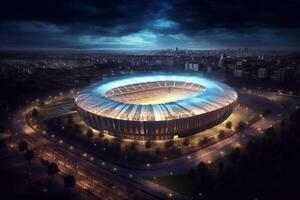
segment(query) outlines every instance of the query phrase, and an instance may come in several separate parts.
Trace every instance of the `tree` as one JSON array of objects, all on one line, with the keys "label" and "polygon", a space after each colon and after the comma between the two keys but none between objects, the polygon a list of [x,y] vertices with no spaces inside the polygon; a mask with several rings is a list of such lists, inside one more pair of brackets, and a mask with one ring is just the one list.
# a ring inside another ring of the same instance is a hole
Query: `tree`
[{"label": "tree", "polygon": [[230,121],[226,122],[226,127],[227,129],[231,129],[232,127],[232,123],[233,122]]},{"label": "tree", "polygon": [[182,145],[187,146],[191,143],[190,142],[188,138],[184,138],[182,144]]},{"label": "tree", "polygon": [[103,138],[104,136],[105,135],[101,132],[99,132],[98,135],[99,138]]},{"label": "tree", "polygon": [[219,135],[218,133],[218,138],[222,139],[225,138],[225,134],[226,134],[224,130],[220,130]]},{"label": "tree", "polygon": [[240,121],[237,126],[236,129],[238,131],[240,131],[245,128],[245,122],[241,121]]},{"label": "tree", "polygon": [[93,130],[89,128],[86,133],[87,137],[91,138],[95,135],[94,134]]},{"label": "tree", "polygon": [[165,148],[168,149],[172,147],[173,147],[174,143],[174,141],[172,140],[168,140],[170,141],[166,141],[165,144]]},{"label": "tree", "polygon": [[157,156],[160,155],[161,151],[159,147],[158,146],[155,150],[155,152]]},{"label": "tree", "polygon": [[239,148],[235,148],[233,152],[230,154],[229,158],[234,164],[236,162],[241,155],[241,152]]},{"label": "tree", "polygon": [[104,138],[103,141],[103,145],[104,147],[108,147],[109,145],[109,140],[106,138]]},{"label": "tree", "polygon": [[74,124],[74,120],[72,115],[68,115],[67,122],[68,126],[72,126]]},{"label": "tree", "polygon": [[43,190],[45,187],[42,181],[38,180],[36,182],[35,180],[32,184],[32,192],[36,194],[44,192],[43,191]]},{"label": "tree", "polygon": [[194,168],[190,168],[188,172],[188,176],[192,179],[195,178],[196,174]]},{"label": "tree", "polygon": [[198,166],[197,167],[198,172],[199,176],[197,178],[197,184],[200,190],[199,192],[203,193],[207,195],[209,193],[209,189],[211,185],[211,177],[209,173],[208,174],[208,169],[207,165],[203,162],[200,162]]},{"label": "tree", "polygon": [[50,163],[49,161],[42,158],[40,158],[40,160],[41,164],[47,167]]},{"label": "tree", "polygon": [[223,161],[220,161],[218,165],[218,175],[221,175],[224,169],[224,165]]},{"label": "tree", "polygon": [[49,164],[47,168],[47,173],[52,176],[53,176],[59,172],[59,169],[56,163],[53,162]]},{"label": "tree", "polygon": [[28,150],[28,146],[27,142],[23,141],[21,141],[18,145],[19,150],[20,152],[24,152]]},{"label": "tree", "polygon": [[81,135],[82,131],[81,132],[81,128],[79,124],[74,124],[74,133],[80,135]]},{"label": "tree", "polygon": [[0,139],[0,150],[4,149],[6,147],[6,143],[5,139]]},{"label": "tree", "polygon": [[132,142],[130,145],[130,150],[132,151],[136,151],[137,149],[137,143],[136,142]]},{"label": "tree", "polygon": [[75,186],[76,182],[75,177],[72,175],[68,175],[64,177],[64,185],[66,188],[70,188]]},{"label": "tree", "polygon": [[33,150],[31,149],[29,150],[27,150],[24,155],[25,160],[29,162],[29,163],[35,158],[35,154]]},{"label": "tree", "polygon": [[32,111],[32,115],[33,117],[37,117],[39,114],[39,112],[37,108],[33,108]]},{"label": "tree", "polygon": [[197,144],[200,148],[202,145],[202,140],[203,139],[199,138]]},{"label": "tree", "polygon": [[126,187],[126,191],[128,196],[128,199],[135,199],[134,194],[135,196],[135,190],[134,189],[130,187]]},{"label": "tree", "polygon": [[112,152],[116,153],[120,152],[121,148],[121,140],[119,139],[114,139],[113,141],[112,139],[111,147],[114,151]]},{"label": "tree", "polygon": [[0,133],[4,133],[5,131],[5,126],[2,124],[0,124]]},{"label": "tree", "polygon": [[274,127],[270,127],[266,129],[265,132],[266,135],[269,136],[273,135],[275,132],[275,131]]},{"label": "tree", "polygon": [[145,148],[147,149],[151,148],[151,140],[150,142],[149,140],[145,142]]},{"label": "tree", "polygon": [[205,175],[206,174],[208,170],[207,166],[204,162],[200,162],[197,167],[198,171],[200,175]]},{"label": "tree", "polygon": [[280,123],[281,128],[285,128],[286,124],[284,120],[283,119]]},{"label": "tree", "polygon": [[208,137],[205,136],[202,140],[201,143],[203,145],[207,145],[208,143]]}]

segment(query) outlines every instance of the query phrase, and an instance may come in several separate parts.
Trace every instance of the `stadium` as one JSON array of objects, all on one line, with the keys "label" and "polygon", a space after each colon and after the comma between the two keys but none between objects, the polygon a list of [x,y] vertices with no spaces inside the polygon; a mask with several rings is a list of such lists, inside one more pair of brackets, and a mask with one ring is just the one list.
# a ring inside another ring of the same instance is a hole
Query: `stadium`
[{"label": "stadium", "polygon": [[84,121],[90,126],[95,129],[116,137],[125,139],[144,140],[163,140],[184,137],[197,133],[212,127],[222,122],[230,116],[234,109],[237,101],[237,94],[233,89],[226,85],[200,76],[181,74],[148,74],[144,75],[132,75],[127,77],[123,77],[95,84],[84,90],[75,97],[75,104],[79,114]]}]

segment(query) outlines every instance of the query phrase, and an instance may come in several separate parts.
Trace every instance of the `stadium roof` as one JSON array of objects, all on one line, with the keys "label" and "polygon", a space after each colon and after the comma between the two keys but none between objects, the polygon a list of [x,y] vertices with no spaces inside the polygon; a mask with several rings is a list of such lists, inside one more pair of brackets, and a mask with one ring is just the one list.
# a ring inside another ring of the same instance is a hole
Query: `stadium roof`
[{"label": "stadium roof", "polygon": [[[78,106],[87,111],[94,114],[105,117],[123,120],[140,121],[161,121],[189,117],[196,115],[199,115],[219,109],[233,103],[237,98],[237,93],[230,87],[224,84],[203,77],[192,75],[183,75],[179,74],[173,75],[163,75],[159,74],[157,75],[149,74],[147,75],[132,75],[129,77],[123,77],[109,81],[95,84],[82,92],[75,98],[75,102]],[[205,89],[197,91],[194,95],[171,102],[156,104],[145,105],[120,102],[113,99],[106,95],[107,92],[115,88],[123,86],[148,82],[156,82],[169,81],[180,82],[193,83],[196,85],[200,85]]]}]

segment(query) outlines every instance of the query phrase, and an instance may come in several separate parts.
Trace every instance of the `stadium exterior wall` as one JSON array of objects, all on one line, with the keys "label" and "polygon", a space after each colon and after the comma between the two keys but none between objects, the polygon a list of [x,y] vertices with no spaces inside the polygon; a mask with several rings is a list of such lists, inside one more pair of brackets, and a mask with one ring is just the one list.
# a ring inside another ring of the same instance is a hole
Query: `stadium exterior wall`
[{"label": "stadium exterior wall", "polygon": [[87,111],[76,105],[78,111],[80,115],[88,125],[97,130],[103,130],[108,134],[120,138],[124,139],[145,140],[165,140],[172,139],[176,136],[181,137],[185,137],[202,131],[217,125],[228,118],[233,111],[236,105],[236,100],[230,104],[226,106],[216,110],[198,115],[188,117],[169,120],[159,121],[142,121],[124,120],[112,118],[96,115]]}]

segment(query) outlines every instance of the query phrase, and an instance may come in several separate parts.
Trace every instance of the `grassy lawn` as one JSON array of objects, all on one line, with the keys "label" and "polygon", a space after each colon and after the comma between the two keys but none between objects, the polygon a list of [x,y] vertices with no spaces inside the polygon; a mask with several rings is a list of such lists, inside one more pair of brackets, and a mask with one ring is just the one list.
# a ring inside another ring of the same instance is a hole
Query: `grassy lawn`
[{"label": "grassy lawn", "polygon": [[230,130],[226,128],[226,123],[229,121],[233,122],[232,123],[232,127],[236,127],[237,126],[239,122],[243,121],[245,122],[249,121],[252,117],[254,118],[258,116],[259,114],[257,111],[250,108],[241,107],[237,107],[233,113],[229,116],[230,117],[220,124],[216,126],[199,133],[195,135],[190,137],[191,143],[198,143],[196,142],[200,139],[199,138],[207,137],[209,138],[218,135],[218,133],[222,130],[226,131],[230,131]]},{"label": "grassy lawn", "polygon": [[47,104],[43,105],[38,108],[39,112],[39,118],[42,120],[44,120],[48,118],[51,118],[51,116],[55,116],[61,113],[67,112],[73,110],[75,107],[72,98],[63,98],[65,99],[61,99],[54,101],[52,101]]},{"label": "grassy lawn", "polygon": [[[163,176],[163,177],[147,178],[147,179],[165,187],[175,191],[182,194],[189,196],[197,196],[198,194],[198,189],[196,185],[192,180],[187,171],[187,173],[181,175]],[[219,164],[222,163],[225,168],[229,163],[227,159],[223,158],[219,158],[219,159],[212,163],[208,165],[207,164],[208,170],[209,175],[214,178],[217,176]],[[197,166],[194,170],[195,172],[195,176],[198,176]]]},{"label": "grassy lawn", "polygon": [[196,190],[195,186],[187,175],[182,175],[178,176],[168,176],[156,178],[156,180],[152,179],[150,180],[158,184],[182,194],[186,195],[191,196],[193,195],[195,190]]}]

